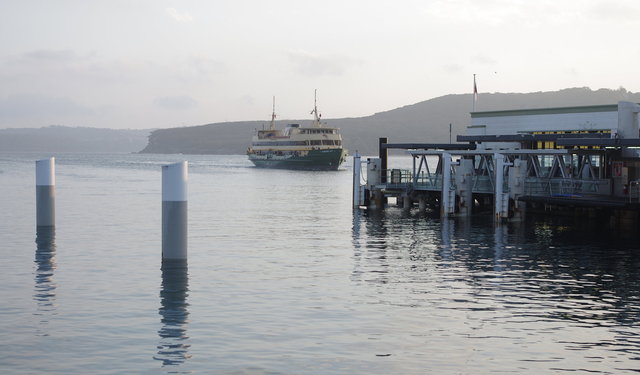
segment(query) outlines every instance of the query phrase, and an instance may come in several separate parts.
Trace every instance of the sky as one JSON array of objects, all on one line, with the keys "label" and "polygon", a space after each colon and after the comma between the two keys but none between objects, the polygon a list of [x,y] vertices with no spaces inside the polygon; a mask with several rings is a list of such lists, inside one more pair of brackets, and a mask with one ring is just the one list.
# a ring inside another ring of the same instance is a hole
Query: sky
[{"label": "sky", "polygon": [[0,128],[31,127],[58,125],[110,128],[165,128],[229,121],[270,120],[274,95],[278,119],[307,119],[313,106],[316,89],[318,107],[324,118],[362,117],[445,95],[472,93],[474,73],[481,101],[482,93],[552,91],[570,87],[611,88],[640,92],[640,74],[636,71],[640,61],[640,2],[634,0],[325,0],[318,2],[299,0],[57,0],[0,0]]}]

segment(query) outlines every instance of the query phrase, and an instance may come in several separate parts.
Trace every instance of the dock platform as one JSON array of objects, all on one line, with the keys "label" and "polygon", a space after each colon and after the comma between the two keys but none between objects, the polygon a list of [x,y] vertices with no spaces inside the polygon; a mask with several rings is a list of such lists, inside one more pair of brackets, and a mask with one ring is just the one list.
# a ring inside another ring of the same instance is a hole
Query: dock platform
[{"label": "dock platform", "polygon": [[[354,207],[366,207],[372,209],[382,209],[394,199],[397,206],[409,209],[417,205],[420,210],[439,211],[441,216],[467,216],[480,211],[492,211],[496,222],[523,220],[528,208],[539,211],[554,212],[581,209],[604,211],[612,217],[637,218],[640,211],[640,181],[629,181],[625,170],[631,161],[621,159],[615,149],[597,148],[586,150],[582,148],[568,149],[511,149],[497,150],[477,149],[474,144],[453,144],[443,148],[441,144],[388,144],[386,138],[380,138],[380,157],[366,159],[366,183],[356,183],[355,173],[365,165],[359,156],[354,157]],[[387,152],[389,148],[404,149],[413,159],[413,169],[402,169],[389,166]]]}]

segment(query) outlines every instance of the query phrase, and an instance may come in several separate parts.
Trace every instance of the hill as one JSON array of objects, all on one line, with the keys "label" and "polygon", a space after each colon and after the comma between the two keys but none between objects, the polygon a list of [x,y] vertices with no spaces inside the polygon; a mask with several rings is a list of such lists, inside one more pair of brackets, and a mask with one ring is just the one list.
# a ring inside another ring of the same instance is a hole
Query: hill
[{"label": "hill", "polygon": [[[470,112],[473,103],[472,94],[458,94],[439,97],[366,117],[333,119],[324,120],[328,125],[341,128],[345,145],[351,153],[357,150],[362,154],[373,155],[377,153],[378,137],[388,137],[390,142],[410,142],[443,143],[449,142],[449,124],[452,124],[453,141],[457,134],[464,134],[466,127],[470,122]],[[254,129],[266,126],[269,121],[249,121],[241,122],[219,123],[188,127],[154,130],[149,137],[149,144],[140,152],[147,153],[222,154],[243,154],[249,145]],[[476,111],[482,111],[610,104],[615,104],[619,101],[627,101],[640,102],[640,93],[632,93],[622,88],[615,90],[606,89],[592,90],[588,88],[572,88],[551,92],[515,93],[481,93],[476,106]],[[282,127],[289,123],[309,124],[310,120],[277,121],[277,126]]]},{"label": "hill", "polygon": [[[82,127],[51,126],[35,129],[0,129],[0,151],[7,152],[33,151],[46,152],[133,152],[154,153],[211,154],[243,154],[248,146],[254,130],[269,125],[266,121],[233,122],[154,130],[123,130]],[[442,96],[403,107],[358,118],[324,119],[328,125],[341,128],[345,145],[352,154],[357,150],[362,154],[375,156],[379,137],[388,137],[390,142],[415,142],[444,143],[449,142],[449,124],[452,124],[454,142],[456,134],[464,134],[466,126],[470,123],[470,112],[472,105],[472,94],[459,94]],[[588,88],[572,88],[551,92],[517,93],[481,93],[475,109],[481,111],[590,105],[603,104],[614,104],[620,101],[640,102],[640,93],[632,93],[622,88],[615,90],[606,89],[592,90]],[[288,123],[310,124],[310,120],[277,121],[277,127],[283,127]]]}]

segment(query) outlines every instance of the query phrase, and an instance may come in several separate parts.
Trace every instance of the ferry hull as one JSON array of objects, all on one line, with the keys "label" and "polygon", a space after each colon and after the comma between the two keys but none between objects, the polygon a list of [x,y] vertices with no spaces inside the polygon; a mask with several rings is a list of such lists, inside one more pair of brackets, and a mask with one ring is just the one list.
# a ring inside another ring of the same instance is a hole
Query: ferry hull
[{"label": "ferry hull", "polygon": [[307,155],[302,156],[290,155],[278,155],[274,153],[265,155],[248,154],[250,160],[254,163],[256,167],[265,168],[291,169],[302,170],[337,170],[342,163],[346,158],[346,150],[342,149],[327,149],[323,150],[310,150]]}]

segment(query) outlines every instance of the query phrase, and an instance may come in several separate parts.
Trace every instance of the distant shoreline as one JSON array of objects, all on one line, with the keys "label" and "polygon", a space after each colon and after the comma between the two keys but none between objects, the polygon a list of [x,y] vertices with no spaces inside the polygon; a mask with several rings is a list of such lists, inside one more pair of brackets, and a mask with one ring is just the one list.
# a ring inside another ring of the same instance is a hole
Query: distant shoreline
[{"label": "distant shoreline", "polygon": [[[92,153],[127,152],[145,154],[222,155],[244,155],[254,130],[268,123],[267,119],[255,121],[228,122],[160,129],[112,129],[62,126],[58,125],[39,128],[12,128],[0,129],[0,150],[7,152],[83,152]],[[449,143],[449,123],[452,129],[452,142],[456,141],[456,135],[464,134],[469,123],[472,98],[472,94],[457,94],[443,96],[369,116],[357,118],[323,119],[324,124],[342,129],[343,144],[350,154],[357,153],[377,156],[378,138],[387,136],[390,142]],[[482,111],[612,104],[622,101],[640,102],[640,94],[629,92],[623,89],[613,90],[607,89],[571,88],[552,92],[516,93],[483,93],[479,95],[477,110]],[[288,123],[306,123],[310,119],[277,121],[276,126],[283,127]]]}]

